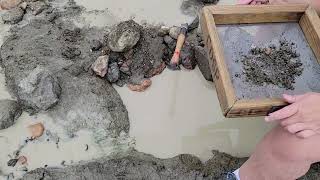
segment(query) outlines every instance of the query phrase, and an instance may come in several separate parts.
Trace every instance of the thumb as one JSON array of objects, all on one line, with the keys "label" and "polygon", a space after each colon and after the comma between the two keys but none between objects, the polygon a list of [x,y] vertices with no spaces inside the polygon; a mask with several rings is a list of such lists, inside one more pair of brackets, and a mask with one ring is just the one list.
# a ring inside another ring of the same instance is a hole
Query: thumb
[{"label": "thumb", "polygon": [[304,97],[306,96],[304,95],[291,95],[283,94],[283,99],[287,102],[291,104],[296,102],[300,100]]},{"label": "thumb", "polygon": [[283,94],[283,99],[287,102],[291,104],[296,102],[296,97],[291,95]]}]

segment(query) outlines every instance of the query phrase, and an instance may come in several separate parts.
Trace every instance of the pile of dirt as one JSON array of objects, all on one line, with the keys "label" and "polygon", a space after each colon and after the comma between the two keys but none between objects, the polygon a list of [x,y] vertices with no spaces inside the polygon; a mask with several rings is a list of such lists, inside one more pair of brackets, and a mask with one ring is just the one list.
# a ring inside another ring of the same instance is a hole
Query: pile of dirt
[{"label": "pile of dirt", "polygon": [[224,174],[234,170],[240,166],[246,159],[242,159],[234,158],[226,154],[215,151],[213,151],[213,158],[206,163],[203,164],[197,157],[186,154],[182,154],[169,159],[159,159],[147,154],[134,151],[129,152],[129,153],[118,155],[104,159],[73,166],[69,166],[64,168],[40,168],[30,172],[22,178],[25,180],[31,180],[40,179],[53,180],[76,179],[88,179],[92,180],[105,179],[115,180],[120,179],[135,179],[139,180],[144,179],[173,180],[173,179],[190,180],[224,180]]},{"label": "pile of dirt", "polygon": [[245,76],[247,81],[255,85],[262,86],[268,84],[272,84],[284,89],[290,90],[294,90],[295,79],[302,74],[303,70],[302,63],[299,57],[300,55],[296,52],[294,48],[295,44],[290,42],[286,40],[280,40],[280,46],[271,45],[265,48],[260,47],[256,47],[252,48],[248,55],[244,55],[241,61],[243,64],[243,73]]},{"label": "pile of dirt", "polygon": [[94,132],[101,131],[105,133],[105,138],[110,137],[118,137],[122,132],[129,133],[129,122],[128,113],[119,95],[109,82],[100,78],[93,76],[88,72],[92,64],[101,52],[90,49],[95,45],[95,40],[103,41],[105,29],[91,28],[78,28],[72,22],[67,20],[72,18],[79,12],[79,8],[74,8],[74,3],[68,3],[63,10],[51,8],[38,15],[38,18],[32,20],[25,26],[18,26],[11,28],[11,34],[3,44],[0,51],[1,57],[1,63],[5,73],[7,86],[10,91],[17,99],[19,104],[23,105],[23,110],[33,113],[43,112],[44,111],[51,115],[53,119],[59,123],[64,125],[66,130],[71,136],[79,130],[85,128]]}]

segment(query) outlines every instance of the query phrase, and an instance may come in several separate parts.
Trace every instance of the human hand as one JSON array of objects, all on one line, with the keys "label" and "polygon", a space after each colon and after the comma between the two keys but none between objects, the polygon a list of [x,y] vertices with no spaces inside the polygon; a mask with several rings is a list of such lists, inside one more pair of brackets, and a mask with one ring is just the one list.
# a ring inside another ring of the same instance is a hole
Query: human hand
[{"label": "human hand", "polygon": [[307,138],[320,133],[320,93],[306,93],[308,94],[294,96],[288,95],[283,95],[284,100],[291,104],[290,105],[280,110],[270,114],[264,119],[268,122],[272,122],[279,121],[281,125],[285,129],[289,132],[296,135],[301,138]]}]

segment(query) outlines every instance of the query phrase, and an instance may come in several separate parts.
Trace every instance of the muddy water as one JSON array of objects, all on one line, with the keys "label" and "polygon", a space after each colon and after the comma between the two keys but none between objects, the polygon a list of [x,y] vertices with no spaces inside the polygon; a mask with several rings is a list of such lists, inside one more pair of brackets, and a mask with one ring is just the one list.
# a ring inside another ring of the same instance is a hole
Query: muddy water
[{"label": "muddy water", "polygon": [[197,155],[203,160],[207,160],[211,154],[211,150],[215,149],[232,154],[236,156],[248,156],[256,144],[268,130],[270,126],[264,123],[261,118],[241,119],[226,119],[222,116],[214,86],[213,84],[204,80],[199,70],[191,71],[174,72],[166,70],[159,76],[153,78],[153,84],[150,89],[143,93],[135,93],[130,91],[126,88],[117,88],[127,107],[129,112],[131,126],[130,133],[136,140],[136,148],[140,151],[146,152],[162,158],[167,158],[182,153],[189,153]]}]

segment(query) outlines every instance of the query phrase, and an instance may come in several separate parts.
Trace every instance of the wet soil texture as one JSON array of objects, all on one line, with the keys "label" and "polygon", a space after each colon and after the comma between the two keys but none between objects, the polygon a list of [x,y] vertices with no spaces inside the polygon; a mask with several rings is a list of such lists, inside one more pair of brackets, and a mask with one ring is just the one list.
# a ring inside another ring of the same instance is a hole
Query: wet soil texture
[{"label": "wet soil texture", "polygon": [[296,77],[301,75],[303,71],[302,63],[299,57],[300,55],[294,49],[295,44],[284,40],[280,42],[280,47],[276,47],[275,45],[271,45],[265,48],[255,47],[251,49],[248,55],[244,55],[242,61],[244,70],[243,73],[248,81],[254,84],[262,86],[266,83],[276,85],[282,88],[293,90]]},{"label": "wet soil texture", "polygon": [[301,94],[309,92],[320,92],[320,66],[298,23],[271,23],[269,24],[228,25],[218,26],[218,30],[224,50],[224,57],[231,79],[237,99],[279,98],[285,93],[292,94]]}]

